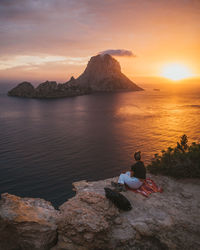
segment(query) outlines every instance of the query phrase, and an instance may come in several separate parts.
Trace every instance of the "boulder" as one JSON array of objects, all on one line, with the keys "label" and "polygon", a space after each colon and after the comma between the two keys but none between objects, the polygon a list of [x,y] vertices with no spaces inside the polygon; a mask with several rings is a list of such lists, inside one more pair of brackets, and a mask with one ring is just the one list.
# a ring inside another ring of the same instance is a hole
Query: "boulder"
[{"label": "boulder", "polygon": [[114,220],[119,214],[118,209],[107,200],[104,195],[101,195],[94,192],[81,192],[71,199],[63,204],[60,208],[61,213],[60,217],[58,221],[58,228],[59,240],[57,246],[53,248],[54,250],[65,249],[75,249],[79,250],[94,249],[105,249],[105,245],[110,241],[110,235],[109,233]]},{"label": "boulder", "polygon": [[0,206],[0,250],[49,250],[56,243],[57,239],[57,227],[56,222],[59,212],[55,210],[51,203],[46,201],[42,199],[22,198],[9,194],[5,193],[1,195]]}]

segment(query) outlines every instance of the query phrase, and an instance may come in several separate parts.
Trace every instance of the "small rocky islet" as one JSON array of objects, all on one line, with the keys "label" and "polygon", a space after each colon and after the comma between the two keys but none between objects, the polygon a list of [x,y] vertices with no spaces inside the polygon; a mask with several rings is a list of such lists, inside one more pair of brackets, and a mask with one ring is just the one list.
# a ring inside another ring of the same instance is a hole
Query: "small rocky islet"
[{"label": "small rocky islet", "polygon": [[58,83],[54,81],[47,81],[40,84],[35,88],[30,82],[23,82],[19,84],[8,92],[8,96],[14,96],[32,98],[55,98],[70,97],[89,94],[96,92],[104,92],[127,91],[142,91],[143,89],[134,83],[127,77],[121,72],[121,68],[119,62],[108,54],[103,55],[99,55],[91,57],[85,70],[77,79],[73,77],[65,83]]}]

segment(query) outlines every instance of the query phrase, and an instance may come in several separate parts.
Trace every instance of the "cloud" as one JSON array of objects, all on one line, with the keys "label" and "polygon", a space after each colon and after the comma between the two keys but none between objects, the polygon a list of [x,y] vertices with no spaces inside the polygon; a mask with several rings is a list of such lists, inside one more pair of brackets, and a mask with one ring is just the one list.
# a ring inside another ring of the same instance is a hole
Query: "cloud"
[{"label": "cloud", "polygon": [[67,65],[86,65],[89,58],[90,57],[76,57],[56,56],[52,55],[44,56],[34,56],[20,55],[22,56],[10,57],[11,58],[0,57],[0,70],[4,70],[19,67],[27,67],[25,66],[32,67],[37,67],[44,64],[51,63],[61,63]]},{"label": "cloud", "polygon": [[[164,0],[157,1],[153,0],[143,0],[139,1],[127,0],[33,0],[0,0],[0,79],[3,74],[8,77],[14,76],[16,71],[23,78],[24,72],[19,67],[29,69],[33,67],[38,69],[37,76],[48,78],[55,72],[56,77],[65,76],[69,73],[77,74],[82,72],[87,62],[87,57],[93,56],[100,51],[116,56],[121,56],[124,61],[128,58],[134,58],[134,52],[139,54],[140,56],[134,69],[129,61],[124,68],[126,72],[131,72],[134,70],[135,74],[153,74],[153,67],[149,60],[155,61],[159,58],[168,57],[180,54],[184,51],[190,51],[187,58],[191,58],[191,53],[195,59],[198,52],[199,35],[198,30],[199,26],[198,11],[200,7],[200,0],[172,0],[168,1]],[[145,67],[140,60],[148,62],[149,73],[145,71]],[[127,48],[130,50],[122,49],[110,49],[104,52],[105,48]],[[31,76],[36,78],[36,70]],[[188,25],[181,25],[186,22]],[[79,57],[83,58],[79,62]],[[52,66],[56,64],[56,69]],[[166,53],[166,46],[168,50]],[[193,47],[192,51],[189,49]]]},{"label": "cloud", "polygon": [[131,50],[119,49],[109,49],[111,50],[106,50],[99,53],[100,54],[104,54],[102,55],[107,54],[114,56],[129,57],[136,57],[135,53],[134,55],[133,52]]},{"label": "cloud", "polygon": [[[106,48],[128,48],[132,49],[132,45],[137,50],[152,42],[157,43],[162,43],[161,39],[166,40],[165,38],[169,39],[170,34],[174,35],[173,31],[173,27],[178,26],[179,35],[185,33],[185,26],[181,24],[195,18],[197,24],[188,24],[189,29],[196,35],[198,28],[194,28],[198,25],[197,13],[189,14],[189,8],[196,6],[197,11],[200,4],[191,4],[192,0],[173,0],[166,2],[166,0],[154,1],[156,0],[143,0],[139,1],[125,0],[104,0],[100,1],[96,0],[23,0],[0,0],[0,55],[19,55],[26,54],[30,55],[47,54],[51,54],[63,56],[82,57],[93,54]],[[187,3],[187,15],[179,8],[183,5]],[[179,11],[171,7],[172,1],[178,3]],[[167,15],[170,22],[164,18]],[[177,17],[177,13],[183,17]]]}]

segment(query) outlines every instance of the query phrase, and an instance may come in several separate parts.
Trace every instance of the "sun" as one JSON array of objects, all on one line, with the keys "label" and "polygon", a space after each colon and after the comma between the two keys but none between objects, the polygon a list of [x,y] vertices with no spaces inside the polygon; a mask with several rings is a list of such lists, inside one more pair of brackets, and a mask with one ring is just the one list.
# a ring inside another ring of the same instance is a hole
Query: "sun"
[{"label": "sun", "polygon": [[184,65],[177,63],[170,63],[164,67],[162,72],[161,75],[162,76],[164,77],[175,81],[180,80],[187,78],[192,77],[192,74],[188,68]]}]

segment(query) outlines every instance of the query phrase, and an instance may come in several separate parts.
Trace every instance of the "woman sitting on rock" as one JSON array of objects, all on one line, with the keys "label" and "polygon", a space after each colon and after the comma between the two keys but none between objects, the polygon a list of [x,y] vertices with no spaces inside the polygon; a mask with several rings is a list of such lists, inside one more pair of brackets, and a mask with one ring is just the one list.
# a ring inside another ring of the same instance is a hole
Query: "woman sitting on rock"
[{"label": "woman sitting on rock", "polygon": [[124,174],[120,174],[118,181],[118,183],[111,182],[111,185],[115,187],[116,189],[116,191],[126,191],[126,189],[125,184],[132,189],[138,189],[143,183],[143,182],[146,178],[146,169],[143,162],[141,160],[141,152],[139,151],[134,154],[134,157],[136,161],[136,163],[131,166],[131,171],[128,171]]}]

